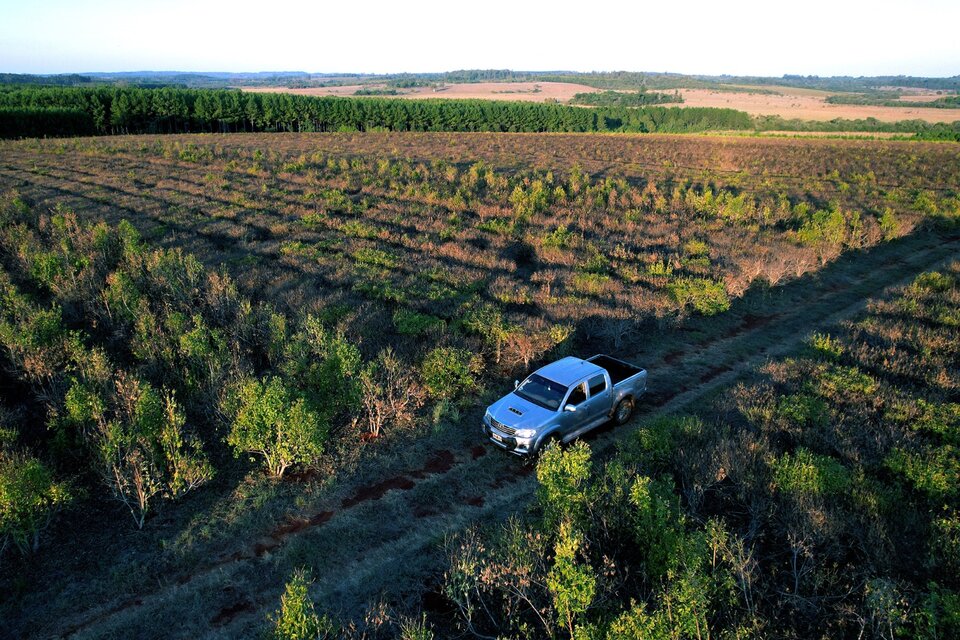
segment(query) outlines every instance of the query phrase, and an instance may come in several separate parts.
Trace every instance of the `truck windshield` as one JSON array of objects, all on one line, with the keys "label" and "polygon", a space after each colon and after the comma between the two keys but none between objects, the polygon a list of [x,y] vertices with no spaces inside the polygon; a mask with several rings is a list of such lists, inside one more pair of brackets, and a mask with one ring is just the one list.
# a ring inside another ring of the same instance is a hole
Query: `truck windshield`
[{"label": "truck windshield", "polygon": [[558,409],[562,400],[568,388],[536,374],[532,374],[515,391],[516,395],[542,407],[554,410]]}]

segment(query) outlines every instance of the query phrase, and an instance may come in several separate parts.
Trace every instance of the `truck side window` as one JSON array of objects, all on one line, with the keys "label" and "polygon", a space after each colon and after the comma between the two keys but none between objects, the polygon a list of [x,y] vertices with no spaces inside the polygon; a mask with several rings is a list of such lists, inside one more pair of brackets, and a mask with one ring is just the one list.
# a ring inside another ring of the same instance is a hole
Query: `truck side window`
[{"label": "truck side window", "polygon": [[585,383],[580,383],[577,387],[572,390],[566,404],[577,406],[586,400]]},{"label": "truck side window", "polygon": [[603,392],[606,388],[606,380],[603,375],[599,375],[590,379],[588,384],[591,397]]}]

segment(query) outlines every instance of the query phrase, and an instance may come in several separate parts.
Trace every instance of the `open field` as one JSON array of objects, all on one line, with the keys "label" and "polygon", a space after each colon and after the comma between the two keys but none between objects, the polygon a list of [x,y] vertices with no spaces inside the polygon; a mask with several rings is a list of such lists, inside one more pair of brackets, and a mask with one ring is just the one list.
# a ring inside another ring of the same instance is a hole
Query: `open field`
[{"label": "open field", "polygon": [[[555,101],[560,102],[567,102],[578,93],[592,93],[600,90],[589,86],[572,83],[546,82],[492,82],[443,84],[438,87],[418,87],[398,89],[396,97],[421,99],[430,98],[461,99],[476,99],[539,102]],[[245,91],[274,93],[276,92],[315,96],[350,96],[360,89],[382,88],[386,85],[372,85],[367,84],[304,88],[268,87],[241,87]]]},{"label": "open field", "polygon": [[[705,89],[678,89],[684,100],[683,106],[698,107],[729,108],[747,112],[752,115],[774,115],[789,119],[828,121],[835,119],[859,119],[874,118],[882,122],[895,122],[905,120],[920,120],[930,123],[949,123],[960,119],[960,110],[916,107],[901,107],[831,104],[824,101],[832,92],[791,87],[767,86],[762,88],[776,93],[751,93],[748,86],[738,86],[742,91],[730,92]],[[399,89],[396,98],[460,98],[541,102],[550,101],[567,102],[577,93],[596,92],[600,90],[585,85],[555,82],[490,82],[450,84],[438,91],[430,87]],[[351,96],[358,90],[371,88],[375,85],[350,85],[310,88],[263,87],[243,87],[243,91],[321,96]],[[914,93],[905,94],[901,99],[914,101],[933,100],[942,96],[932,93]]]},{"label": "open field", "polygon": [[[823,101],[830,93],[810,90],[769,87],[782,94],[740,93],[717,92],[705,89],[679,89],[686,106],[731,108],[747,112],[752,115],[777,115],[785,118],[818,121],[829,121],[837,118],[850,119],[874,118],[882,122],[895,122],[905,120],[921,120],[931,123],[949,123],[960,119],[960,110],[916,107],[897,107],[832,104]],[[903,99],[921,99],[911,95]]]},{"label": "open field", "polygon": [[[436,592],[445,566],[442,539],[477,522],[498,522],[528,505],[535,485],[531,468],[493,450],[478,438],[482,407],[525,371],[562,353],[616,352],[651,369],[651,390],[639,412],[647,419],[704,400],[768,359],[794,351],[808,332],[859,313],[868,297],[956,257],[960,243],[953,224],[960,212],[960,149],[955,145],[907,142],[648,136],[372,133],[368,134],[142,136],[0,143],[0,190],[4,195],[2,268],[33,305],[59,305],[65,324],[105,348],[123,370],[158,384],[174,385],[186,370],[195,382],[174,388],[217,476],[192,494],[159,504],[140,531],[88,470],[83,507],[61,514],[32,559],[4,556],[0,588],[14,595],[0,603],[4,631],[18,637],[233,637],[261,632],[294,568],[309,566],[317,580],[310,592],[321,608],[378,638],[396,635],[398,615],[441,614]],[[423,362],[435,348],[455,348],[483,359],[475,381],[449,396],[428,395],[409,422],[392,421],[374,434],[365,413],[333,417],[324,456],[276,481],[243,455],[236,459],[224,440],[230,429],[229,407],[214,408],[238,376],[276,376],[295,383],[290,354],[305,313],[312,313],[330,334],[339,331],[366,364],[389,346],[423,388]],[[124,315],[125,281],[151,273],[169,283],[180,258],[145,252],[133,268],[102,247],[106,232],[81,229],[96,220],[132,222],[150,248],[180,249],[197,257],[194,297],[180,303],[170,288]],[[74,371],[52,371],[50,384],[33,382],[30,358],[15,360],[7,343],[1,383],[37,423],[23,429],[23,440],[45,455],[57,455],[43,423],[65,407],[61,399]],[[177,326],[224,337],[229,354],[191,364]],[[590,438],[599,460],[635,427]],[[261,309],[264,321],[240,332],[233,317],[244,309]],[[394,612],[377,628],[377,601]],[[151,348],[152,332],[170,341]]]}]

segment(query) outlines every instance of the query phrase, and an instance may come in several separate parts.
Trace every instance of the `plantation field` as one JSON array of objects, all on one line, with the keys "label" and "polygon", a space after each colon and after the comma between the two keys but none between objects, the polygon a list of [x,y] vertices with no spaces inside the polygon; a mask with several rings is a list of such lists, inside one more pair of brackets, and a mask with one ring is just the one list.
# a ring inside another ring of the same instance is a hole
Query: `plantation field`
[{"label": "plantation field", "polygon": [[[11,543],[0,560],[1,618],[12,636],[234,637],[262,632],[294,570],[307,567],[314,579],[309,596],[354,637],[393,637],[425,611],[431,625],[451,631],[462,622],[442,577],[449,567],[444,538],[522,512],[537,494],[533,468],[498,452],[479,439],[482,408],[525,372],[562,354],[618,353],[650,369],[650,392],[638,410],[643,421],[716,397],[766,361],[798,351],[809,333],[857,315],[870,297],[954,260],[960,247],[960,150],[956,145],[914,142],[664,136],[367,133],[136,136],[0,143],[0,230],[2,446],[28,452],[70,486],[71,500],[41,532],[36,551],[21,556]],[[292,425],[307,425],[309,445],[288,461],[269,457],[251,438],[264,402]],[[152,449],[161,488],[146,501],[122,481]],[[605,460],[637,426],[588,438],[597,460]],[[821,623],[799,606],[789,626],[801,635]],[[162,407],[158,436],[151,435],[140,408]]]},{"label": "plantation field", "polygon": [[[922,120],[929,123],[949,123],[960,120],[960,111],[953,109],[928,108],[913,106],[884,106],[841,104],[832,104],[824,101],[831,93],[820,91],[770,87],[775,93],[722,92],[705,89],[679,89],[685,106],[733,108],[754,115],[774,115],[789,119],[797,119],[815,121],[827,121],[839,118],[851,120],[873,118],[882,122],[895,122],[907,120]],[[904,100],[924,100],[907,95]],[[935,95],[931,99],[943,97]]]},{"label": "plantation field", "polygon": [[[574,83],[546,81],[542,82],[506,82],[444,83],[435,88],[430,86],[396,89],[396,97],[423,99],[430,98],[502,100],[515,101],[542,102],[552,101],[567,102],[578,93],[592,93],[600,90],[589,86]],[[322,96],[353,96],[357,91],[381,88],[385,89],[386,85],[366,85],[337,85],[326,87],[293,88],[283,87],[243,87],[243,91],[274,93],[290,93],[299,95]]]}]

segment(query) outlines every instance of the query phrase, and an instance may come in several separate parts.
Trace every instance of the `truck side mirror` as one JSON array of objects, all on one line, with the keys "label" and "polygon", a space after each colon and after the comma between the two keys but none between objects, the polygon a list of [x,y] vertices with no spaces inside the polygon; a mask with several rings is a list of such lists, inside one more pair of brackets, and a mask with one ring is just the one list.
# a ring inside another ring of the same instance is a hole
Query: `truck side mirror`
[{"label": "truck side mirror", "polygon": [[571,412],[575,412],[576,410],[576,406],[572,404],[568,404],[564,407],[564,411]]},{"label": "truck side mirror", "polygon": [[514,383],[514,387],[515,389],[519,387],[519,380],[515,380]]}]

